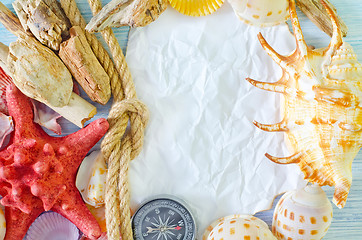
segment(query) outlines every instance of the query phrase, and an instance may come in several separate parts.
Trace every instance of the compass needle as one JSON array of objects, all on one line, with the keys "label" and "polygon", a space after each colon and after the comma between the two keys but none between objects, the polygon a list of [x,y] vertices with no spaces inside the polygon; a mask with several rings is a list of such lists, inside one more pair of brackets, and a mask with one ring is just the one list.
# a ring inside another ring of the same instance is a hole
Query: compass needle
[{"label": "compass needle", "polygon": [[168,216],[165,222],[165,224],[167,227],[169,223],[168,222],[170,218],[170,216]]},{"label": "compass needle", "polygon": [[158,216],[159,218],[160,226],[164,225],[164,224],[160,216]]}]

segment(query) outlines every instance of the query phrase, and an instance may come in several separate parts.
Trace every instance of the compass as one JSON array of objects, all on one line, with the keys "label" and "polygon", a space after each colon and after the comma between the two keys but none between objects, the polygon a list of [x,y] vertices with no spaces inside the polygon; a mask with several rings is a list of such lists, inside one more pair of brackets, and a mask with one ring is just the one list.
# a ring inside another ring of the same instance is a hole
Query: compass
[{"label": "compass", "polygon": [[180,203],[180,200],[168,197],[161,197],[149,201],[143,204],[135,213],[132,219],[132,226],[135,240],[195,240],[196,228],[195,221],[190,211],[186,208],[185,204]]}]

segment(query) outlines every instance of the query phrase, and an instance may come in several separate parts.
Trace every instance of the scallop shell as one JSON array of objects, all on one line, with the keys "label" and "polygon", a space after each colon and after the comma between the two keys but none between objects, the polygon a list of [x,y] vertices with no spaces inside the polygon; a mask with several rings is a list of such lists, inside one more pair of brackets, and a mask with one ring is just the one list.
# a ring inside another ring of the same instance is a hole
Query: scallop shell
[{"label": "scallop shell", "polygon": [[77,227],[72,223],[68,220],[57,213],[53,212],[46,212],[39,216],[33,223],[30,227],[24,240],[50,240],[48,239],[56,240],[60,240],[64,239],[71,240],[79,240],[79,231]]},{"label": "scallop shell", "polygon": [[204,16],[210,14],[214,12],[221,7],[224,1],[225,0],[203,0],[205,1],[197,0],[169,0],[170,5],[175,9],[181,13],[190,16],[196,16],[194,17]]},{"label": "scallop shell", "polygon": [[274,1],[266,0],[228,0],[234,11],[237,16],[243,21],[248,24],[257,26],[262,27],[267,27],[280,24],[286,22],[289,16],[288,14],[289,2],[288,0],[272,0]]},{"label": "scallop shell", "polygon": [[106,182],[107,167],[103,157],[100,151],[94,151],[88,156],[84,159],[80,167],[78,172],[76,181],[76,185],[80,192],[82,196],[84,201],[88,204],[95,207],[101,207],[104,203],[104,198]]},{"label": "scallop shell", "polygon": [[321,186],[327,185],[335,187],[333,202],[340,208],[344,207],[352,182],[352,162],[362,145],[362,106],[360,102],[362,98],[362,87],[360,83],[362,79],[362,65],[358,62],[351,46],[343,41],[337,17],[332,9],[322,1],[331,18],[333,27],[333,35],[329,46],[325,48],[313,49],[307,46],[302,33],[295,8],[295,1],[290,0],[290,12],[293,30],[297,45],[296,49],[289,56],[283,56],[277,53],[266,41],[260,33],[259,39],[264,49],[283,70],[283,74],[280,80],[274,83],[263,83],[250,79],[246,79],[253,85],[264,90],[282,93],[283,97],[281,102],[283,115],[283,120],[276,124],[262,124],[255,121],[254,124],[262,130],[273,132],[285,132],[288,148],[293,154],[288,157],[276,157],[266,154],[269,159],[280,164],[287,164],[294,163],[298,164],[305,177],[309,182],[316,183]]},{"label": "scallop shell", "polygon": [[6,232],[6,222],[4,212],[2,208],[0,208],[0,240],[3,240],[5,236]]},{"label": "scallop shell", "polygon": [[12,83],[12,79],[6,74],[4,70],[0,67],[0,112],[7,114],[8,114],[8,111],[6,101],[6,87]]},{"label": "scallop shell", "polygon": [[210,225],[205,231],[203,235],[203,240],[223,240],[221,239],[229,240],[252,239],[276,240],[272,233],[269,229],[267,224],[259,218],[249,215],[232,215],[219,219]]},{"label": "scallop shell", "polygon": [[333,210],[331,204],[323,190],[317,185],[310,185],[297,191],[292,191],[285,193],[279,201],[274,212],[272,230],[275,236],[280,240],[296,239],[305,240],[315,239],[316,240],[322,239],[325,235],[331,223],[333,215]]}]

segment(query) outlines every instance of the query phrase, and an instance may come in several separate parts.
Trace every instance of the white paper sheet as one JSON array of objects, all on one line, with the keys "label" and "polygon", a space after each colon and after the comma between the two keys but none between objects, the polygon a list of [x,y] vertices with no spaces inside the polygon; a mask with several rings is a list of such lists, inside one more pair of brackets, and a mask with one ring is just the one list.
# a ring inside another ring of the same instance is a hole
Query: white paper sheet
[{"label": "white paper sheet", "polygon": [[164,194],[171,194],[183,199],[190,205],[197,220],[199,238],[208,225],[217,218],[232,214],[251,214],[269,208],[275,196],[279,193],[300,187],[304,184],[298,167],[294,165],[278,165],[273,163],[263,155],[267,152],[276,156],[290,155],[283,142],[283,134],[263,132],[252,124],[254,119],[262,123],[275,123],[281,120],[279,109],[280,95],[255,88],[244,79],[250,77],[256,80],[274,82],[280,78],[281,70],[263,50],[257,38],[257,34],[260,30],[269,43],[281,54],[288,54],[295,48],[295,41],[286,24],[274,27],[261,29],[246,25],[237,18],[226,2],[219,11],[209,16],[198,18],[184,16],[170,8],[155,22],[146,27],[134,29],[130,32],[126,58],[133,76],[138,96],[148,106],[150,113],[150,121],[145,134],[144,149],[140,156],[131,163],[130,176],[132,209],[136,209],[141,202],[155,195]]}]

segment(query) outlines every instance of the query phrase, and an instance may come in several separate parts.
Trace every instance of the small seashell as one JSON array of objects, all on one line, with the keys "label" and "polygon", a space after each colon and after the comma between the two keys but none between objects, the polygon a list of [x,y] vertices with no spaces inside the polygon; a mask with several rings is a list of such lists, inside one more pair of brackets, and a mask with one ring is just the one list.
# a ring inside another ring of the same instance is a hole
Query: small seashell
[{"label": "small seashell", "polygon": [[243,21],[248,24],[257,26],[262,27],[267,27],[280,24],[286,21],[288,18],[289,0],[272,0],[274,1],[266,0],[228,0],[234,11],[237,16]]},{"label": "small seashell", "polygon": [[11,84],[12,82],[12,80],[5,72],[0,65],[0,112],[7,114],[8,114],[8,111],[6,101],[6,90],[7,86]]},{"label": "small seashell", "polygon": [[225,0],[207,0],[203,1],[197,0],[169,0],[170,5],[175,9],[181,13],[185,15],[198,17],[208,15],[214,12],[221,7],[224,1]]},{"label": "small seashell", "polygon": [[4,239],[6,231],[6,222],[4,212],[2,208],[0,208],[0,240]]},{"label": "small seashell", "polygon": [[100,151],[94,151],[88,156],[84,159],[79,169],[77,176],[76,184],[82,196],[84,201],[88,204],[95,207],[101,207],[104,203],[104,199],[107,169],[106,164],[104,160]]},{"label": "small seashell", "polygon": [[304,188],[297,191],[292,191],[285,193],[279,201],[274,212],[272,230],[274,234],[279,240],[296,239],[306,240],[313,239],[318,240],[323,238],[327,231],[331,223],[333,214],[332,206],[325,193],[319,185],[309,185]]},{"label": "small seashell", "polygon": [[65,239],[70,240],[79,240],[79,231],[77,227],[72,223],[68,220],[57,213],[53,212],[46,212],[39,216],[33,223],[30,227],[24,240],[50,240],[48,239],[57,240],[61,240]]},{"label": "small seashell", "polygon": [[276,240],[272,233],[269,229],[267,224],[259,218],[249,215],[232,215],[219,219],[211,224],[205,231],[203,235],[203,240],[223,240],[221,239],[229,240],[252,239]]}]

